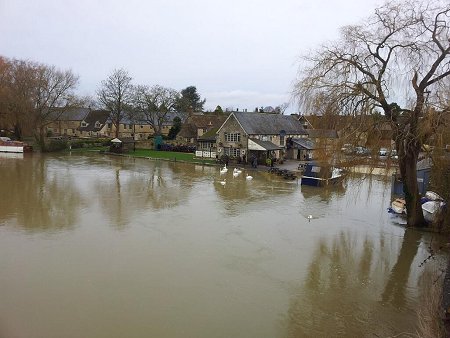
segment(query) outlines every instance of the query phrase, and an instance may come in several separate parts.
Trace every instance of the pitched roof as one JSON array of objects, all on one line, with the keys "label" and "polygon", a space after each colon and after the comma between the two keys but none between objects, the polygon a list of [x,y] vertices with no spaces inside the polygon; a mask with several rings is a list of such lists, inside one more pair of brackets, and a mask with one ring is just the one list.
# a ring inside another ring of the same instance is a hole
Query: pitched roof
[{"label": "pitched roof", "polygon": [[[278,146],[273,143],[269,141],[264,141],[252,138],[250,138],[249,141],[249,149],[252,150],[269,150],[267,151],[275,150],[279,150],[283,148],[279,146]],[[254,149],[256,148],[263,148],[261,149]],[[250,143],[253,142],[254,144]]]},{"label": "pitched roof", "polygon": [[284,131],[286,135],[307,135],[306,131],[298,120],[292,115],[270,114],[251,112],[235,112],[233,114],[246,133],[250,135],[279,135],[281,131]]},{"label": "pitched roof", "polygon": [[[121,117],[120,124],[128,124],[133,125],[131,124],[142,125],[150,125],[143,112],[137,112],[133,114],[135,118],[131,119],[130,116],[131,114],[128,112],[123,112]],[[169,112],[165,115],[165,119],[162,123],[163,126],[173,126],[173,121],[175,117],[179,117],[183,123],[183,121],[186,120],[187,113],[181,112]],[[107,122],[112,123],[111,117],[109,117]]]},{"label": "pitched roof", "polygon": [[298,146],[302,148],[304,148],[308,150],[312,150],[315,149],[315,144],[312,140],[299,138],[295,138],[291,140],[294,143]]},{"label": "pitched roof", "polygon": [[310,138],[320,138],[337,139],[338,137],[337,131],[336,130],[326,129],[308,129],[306,130]]},{"label": "pitched roof", "polygon": [[188,117],[186,121],[182,126],[178,136],[188,138],[197,138],[197,129],[201,128],[209,130],[219,128],[223,123],[226,119],[228,117],[223,115],[209,114],[205,114],[203,115],[192,115]]},{"label": "pitched roof", "polygon": [[68,108],[58,108],[54,110],[51,114],[56,120],[61,121],[81,121],[86,117],[90,110],[89,108],[79,107],[70,107]]},{"label": "pitched roof", "polygon": [[208,131],[209,132],[204,133],[201,137],[198,138],[198,140],[207,141],[215,141],[216,139],[216,134],[219,128],[213,128]]},{"label": "pitched roof", "polygon": [[[104,125],[108,119],[110,115],[111,112],[106,110],[94,110],[89,112],[87,116],[82,120],[87,123],[87,126],[82,126],[78,128],[81,131],[92,131],[96,132],[100,130]],[[95,126],[98,121],[100,125]]]}]

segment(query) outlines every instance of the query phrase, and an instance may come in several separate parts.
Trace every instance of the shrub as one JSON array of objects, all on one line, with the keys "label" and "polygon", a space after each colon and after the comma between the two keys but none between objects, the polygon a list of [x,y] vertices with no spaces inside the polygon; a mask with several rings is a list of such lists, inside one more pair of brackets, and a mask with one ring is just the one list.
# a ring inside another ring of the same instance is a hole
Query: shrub
[{"label": "shrub", "polygon": [[67,148],[67,141],[62,139],[52,139],[54,140],[50,140],[50,141],[43,151],[46,152],[52,152],[59,151],[63,150]]}]

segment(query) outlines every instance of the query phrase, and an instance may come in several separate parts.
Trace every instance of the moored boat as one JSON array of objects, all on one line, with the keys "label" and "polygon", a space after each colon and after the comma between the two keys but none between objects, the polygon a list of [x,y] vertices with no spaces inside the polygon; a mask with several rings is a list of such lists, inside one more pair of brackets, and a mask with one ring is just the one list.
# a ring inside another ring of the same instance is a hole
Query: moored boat
[{"label": "moored boat", "polygon": [[20,141],[14,141],[12,140],[8,137],[0,137],[0,152],[14,153],[18,153],[31,152],[32,150],[32,146]]},{"label": "moored boat", "polygon": [[432,223],[436,220],[437,216],[442,208],[444,208],[445,204],[443,201],[435,200],[431,200],[433,201],[429,201],[422,204],[422,209],[424,218],[428,223]]},{"label": "moored boat", "polygon": [[402,214],[406,213],[406,209],[405,204],[406,206],[406,201],[403,199],[398,198],[393,201],[392,200],[391,207],[392,211],[397,214]]},{"label": "moored boat", "polygon": [[[431,191],[427,191],[425,195],[421,201],[421,205],[423,213],[424,218],[426,222],[431,223],[435,222],[439,213],[446,207],[445,201],[436,193]],[[391,207],[389,208],[389,212],[397,214],[407,214],[406,201],[402,198],[397,198],[391,203]]]},{"label": "moored boat", "polygon": [[345,173],[343,169],[338,168],[328,165],[323,165],[316,163],[307,163],[301,177],[301,185],[306,185],[320,187],[324,186],[335,185],[342,182],[345,177]]}]

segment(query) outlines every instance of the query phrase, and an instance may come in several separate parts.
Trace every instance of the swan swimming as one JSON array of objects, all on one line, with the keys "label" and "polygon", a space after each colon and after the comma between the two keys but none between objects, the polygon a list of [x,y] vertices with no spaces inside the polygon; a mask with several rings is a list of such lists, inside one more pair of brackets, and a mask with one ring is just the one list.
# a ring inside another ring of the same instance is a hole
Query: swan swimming
[{"label": "swan swimming", "polygon": [[253,178],[253,177],[247,174],[246,175],[246,179],[248,180],[252,180]]}]

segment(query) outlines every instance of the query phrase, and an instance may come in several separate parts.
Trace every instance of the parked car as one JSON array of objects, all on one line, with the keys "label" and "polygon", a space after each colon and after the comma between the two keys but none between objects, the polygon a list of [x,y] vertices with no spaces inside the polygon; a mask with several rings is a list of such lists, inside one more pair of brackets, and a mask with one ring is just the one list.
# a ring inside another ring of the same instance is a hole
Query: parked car
[{"label": "parked car", "polygon": [[378,155],[381,156],[388,156],[389,154],[389,152],[387,148],[380,148],[378,152]]}]

